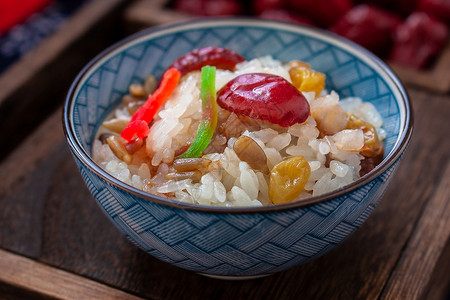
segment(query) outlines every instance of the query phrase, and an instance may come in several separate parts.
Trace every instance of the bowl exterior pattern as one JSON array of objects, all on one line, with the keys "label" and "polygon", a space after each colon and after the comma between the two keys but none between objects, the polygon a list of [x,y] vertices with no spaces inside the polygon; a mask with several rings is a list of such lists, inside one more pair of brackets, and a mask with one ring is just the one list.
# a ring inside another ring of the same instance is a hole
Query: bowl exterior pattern
[{"label": "bowl exterior pattern", "polygon": [[155,257],[178,267],[205,274],[224,277],[228,276],[239,277],[266,275],[288,269],[314,259],[331,250],[349,236],[365,221],[381,198],[398,165],[399,161],[372,182],[344,196],[306,208],[262,214],[253,213],[245,214],[219,214],[190,211],[161,205],[141,199],[107,183],[87,168],[75,157],[82,176],[88,188],[104,212],[121,232],[136,245]]},{"label": "bowl exterior pattern", "polygon": [[[163,205],[142,199],[108,182],[99,176],[100,168],[80,158],[80,152],[72,149],[77,165],[90,191],[107,216],[131,241],[153,256],[182,268],[206,274],[222,276],[252,276],[274,273],[309,261],[325,253],[340,243],[358,228],[373,210],[384,192],[398,165],[399,159],[384,173],[367,184],[347,194],[329,201],[302,208],[262,213],[210,213]],[[393,84],[387,75],[356,50],[342,42],[336,44],[331,38],[300,27],[253,22],[249,25],[233,21],[215,26],[213,22],[200,26],[190,25],[167,28],[163,33],[151,31],[114,48],[101,57],[84,72],[78,81],[68,113],[74,137],[85,151],[89,153],[96,132],[102,121],[126,93],[131,83],[141,82],[150,74],[158,75],[177,57],[193,49],[210,45],[230,48],[240,53],[248,59],[268,55],[284,61],[295,59],[307,61],[316,69],[327,74],[327,87],[337,91],[342,97],[358,96],[372,103],[382,115],[387,136],[385,143],[387,154],[395,146],[404,127],[404,108],[397,102]]]}]

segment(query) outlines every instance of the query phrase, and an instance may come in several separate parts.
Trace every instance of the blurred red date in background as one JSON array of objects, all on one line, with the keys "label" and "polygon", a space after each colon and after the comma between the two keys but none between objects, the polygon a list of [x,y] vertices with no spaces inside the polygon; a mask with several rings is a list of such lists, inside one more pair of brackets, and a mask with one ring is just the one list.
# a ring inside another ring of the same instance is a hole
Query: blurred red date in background
[{"label": "blurred red date in background", "polygon": [[237,0],[172,0],[169,4],[173,9],[193,15],[206,16],[241,15],[253,15],[265,19],[301,24],[313,25],[330,30],[347,38],[357,43],[378,55],[396,63],[416,68],[424,68],[429,67],[445,46],[449,35],[450,15],[450,0],[319,0],[255,0],[251,1]]}]

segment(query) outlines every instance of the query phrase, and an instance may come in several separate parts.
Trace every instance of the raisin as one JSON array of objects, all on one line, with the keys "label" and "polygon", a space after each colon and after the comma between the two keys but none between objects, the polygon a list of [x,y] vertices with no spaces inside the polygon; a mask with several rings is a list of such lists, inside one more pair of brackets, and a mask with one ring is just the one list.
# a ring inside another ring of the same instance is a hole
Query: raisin
[{"label": "raisin", "polygon": [[125,147],[129,154],[133,154],[138,151],[138,150],[142,148],[143,143],[143,139],[140,138],[136,138],[125,144]]},{"label": "raisin", "polygon": [[269,198],[274,204],[278,204],[291,202],[297,198],[303,190],[311,174],[311,169],[309,164],[303,156],[297,156],[286,159],[274,166],[270,173],[269,186]]},{"label": "raisin", "polygon": [[375,127],[369,123],[363,121],[353,114],[347,113],[348,120],[347,127],[349,129],[361,129],[364,134],[364,145],[361,150],[361,154],[366,157],[377,157],[381,152],[382,154],[383,149],[382,145],[378,137]]},{"label": "raisin", "polygon": [[373,157],[366,157],[362,160],[361,161],[361,168],[359,174],[361,177],[368,173],[372,170],[379,164],[380,164],[383,159],[383,155],[384,153],[382,150],[377,156]]},{"label": "raisin", "polygon": [[290,76],[293,84],[299,91],[308,92],[315,92],[317,97],[325,87],[325,75],[322,73],[313,70],[309,68],[301,67],[292,67],[289,71]]}]

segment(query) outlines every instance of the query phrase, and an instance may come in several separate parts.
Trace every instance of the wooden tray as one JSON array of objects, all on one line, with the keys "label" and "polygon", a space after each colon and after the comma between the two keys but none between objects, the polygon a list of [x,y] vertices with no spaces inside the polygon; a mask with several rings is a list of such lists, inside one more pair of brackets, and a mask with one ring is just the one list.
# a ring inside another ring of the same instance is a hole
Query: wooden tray
[{"label": "wooden tray", "polygon": [[[441,93],[446,93],[450,91],[450,42],[449,42],[431,69],[427,70],[419,70],[402,66],[391,62],[387,62],[390,66],[397,74],[402,81],[406,84],[412,85],[427,89],[434,92]],[[193,16],[175,11],[167,8],[167,0],[139,0],[125,11],[125,19],[129,26],[129,30],[134,31],[140,30],[147,27],[164,23],[183,20],[187,19]]]},{"label": "wooden tray", "polygon": [[[111,43],[112,38],[107,37],[122,12],[124,0],[93,0],[82,10],[77,23],[81,30],[75,39],[66,40],[56,52],[49,46],[50,55],[46,56],[45,47],[41,53],[48,63],[33,62],[33,72],[27,73],[26,64],[21,66],[22,72],[11,73],[23,82],[13,86],[0,103],[0,112],[11,106],[8,124],[17,125],[25,118],[41,113],[34,102],[53,102],[44,97],[55,97],[52,106],[56,112],[38,116],[41,122],[28,137],[22,136],[10,148],[10,154],[0,164],[0,299],[261,299],[445,299],[450,291],[450,201],[450,143],[447,125],[450,112],[450,95],[432,93],[420,87],[406,87],[416,111],[414,133],[403,161],[379,205],[366,222],[352,236],[331,252],[305,265],[260,279],[245,281],[224,281],[208,278],[166,264],[140,250],[120,233],[102,212],[84,184],[64,139],[60,110],[67,88],[74,75],[93,56],[89,51],[97,52]],[[14,136],[18,131],[12,127],[1,127],[2,138]],[[98,24],[94,11],[106,17]],[[0,80],[2,90],[7,82],[3,76]],[[83,23],[92,22],[84,29]],[[2,140],[3,146],[11,140]]]}]

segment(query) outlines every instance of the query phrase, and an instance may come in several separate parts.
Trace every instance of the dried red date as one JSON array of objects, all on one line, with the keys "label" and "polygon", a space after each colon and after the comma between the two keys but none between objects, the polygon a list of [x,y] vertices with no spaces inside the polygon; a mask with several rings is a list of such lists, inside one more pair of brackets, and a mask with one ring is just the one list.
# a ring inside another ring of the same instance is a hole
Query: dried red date
[{"label": "dried red date", "polygon": [[173,5],[176,10],[190,14],[197,15],[204,15],[203,5],[203,1],[201,0],[176,0]]},{"label": "dried red date", "polygon": [[241,55],[232,50],[224,48],[212,47],[206,47],[204,48],[196,49],[176,59],[168,68],[175,68],[179,70],[183,76],[185,74],[192,71],[199,70],[203,67],[207,65],[214,66],[220,69],[234,70],[236,64],[245,60]]},{"label": "dried red date", "polygon": [[450,1],[448,0],[418,0],[418,3],[417,8],[419,11],[423,11],[428,13],[440,19],[448,24],[450,24]]},{"label": "dried red date", "polygon": [[271,10],[267,10],[263,12],[259,15],[260,18],[270,20],[289,22],[293,23],[302,24],[313,25],[313,24],[310,20],[305,17],[296,14],[282,9],[273,9]]},{"label": "dried red date", "polygon": [[417,0],[363,0],[358,0],[355,2],[361,3],[372,4],[383,9],[385,9],[393,13],[397,13],[403,16],[406,16],[413,12],[416,7],[416,4]]},{"label": "dried red date", "polygon": [[417,12],[410,15],[397,29],[394,34],[394,44],[389,59],[397,63],[418,68],[422,68],[426,66],[435,55],[439,53],[442,48],[445,44],[448,34],[448,30],[445,24],[423,12]]},{"label": "dried red date", "polygon": [[298,13],[304,15],[308,16],[313,22],[323,27],[327,27],[334,23],[343,15],[352,8],[352,4],[350,0],[287,0],[288,6]]},{"label": "dried red date", "polygon": [[256,15],[258,15],[265,11],[270,10],[275,10],[282,9],[285,1],[283,0],[253,0],[253,10]]},{"label": "dried red date", "polygon": [[241,75],[230,81],[218,92],[217,102],[222,108],[240,115],[244,115],[256,119],[264,120],[286,127],[290,126],[296,123],[301,123],[305,121],[309,115],[309,104],[303,95],[290,83],[282,77],[275,75],[259,73],[250,73]]},{"label": "dried red date", "polygon": [[349,39],[378,54],[383,54],[386,50],[390,48],[392,41],[391,34],[401,22],[401,19],[395,15],[383,10],[370,5],[365,5],[364,4],[356,7],[340,18],[339,21],[330,28],[334,32]]},{"label": "dried red date", "polygon": [[241,14],[243,10],[242,6],[240,2],[236,0],[178,0],[173,4],[176,10],[185,12],[191,14],[202,16],[212,16],[233,15],[237,15]]}]

